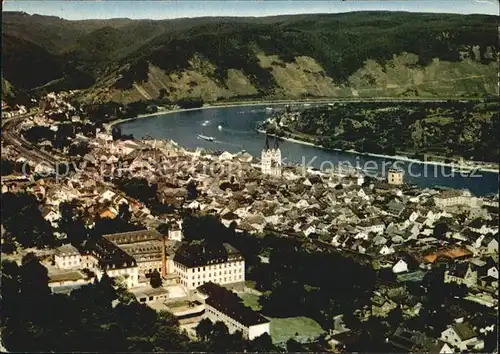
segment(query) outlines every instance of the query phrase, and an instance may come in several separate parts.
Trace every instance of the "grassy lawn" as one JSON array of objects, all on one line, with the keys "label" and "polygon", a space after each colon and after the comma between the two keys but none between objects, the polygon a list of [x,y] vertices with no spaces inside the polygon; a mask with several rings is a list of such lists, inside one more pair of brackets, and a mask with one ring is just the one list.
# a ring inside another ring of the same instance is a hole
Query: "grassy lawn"
[{"label": "grassy lawn", "polygon": [[[265,316],[271,321],[270,328],[271,326],[271,335],[272,339],[275,344],[285,343],[288,339],[293,338],[300,342],[306,342],[311,339],[313,339],[323,333],[323,330],[317,322],[309,318],[305,317],[275,318]],[[260,311],[261,307],[258,301],[259,296],[252,294],[244,293],[240,293],[239,296],[243,301],[244,305],[250,307],[256,311]]]},{"label": "grassy lawn", "polygon": [[320,325],[317,322],[310,318],[304,317],[293,317],[289,318],[269,318],[271,322],[270,326],[271,328],[271,336],[274,344],[285,343],[288,339],[293,338],[300,342],[306,342],[315,338],[324,332]]},{"label": "grassy lawn", "polygon": [[253,294],[247,293],[241,293],[237,295],[243,300],[244,305],[251,308],[255,311],[260,311],[261,307],[259,303],[259,296]]}]

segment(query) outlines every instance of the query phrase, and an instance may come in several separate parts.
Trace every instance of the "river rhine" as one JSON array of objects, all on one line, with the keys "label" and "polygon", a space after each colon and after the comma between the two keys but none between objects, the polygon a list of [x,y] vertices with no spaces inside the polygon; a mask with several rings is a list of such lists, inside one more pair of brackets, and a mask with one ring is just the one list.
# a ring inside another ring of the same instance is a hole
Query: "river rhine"
[{"label": "river rhine", "polygon": [[[272,115],[272,111],[266,110],[266,105],[258,106],[221,107],[208,109],[185,111],[154,116],[128,121],[119,124],[123,134],[132,134],[138,139],[148,136],[157,139],[170,139],[175,141],[183,147],[194,150],[198,147],[235,153],[244,149],[254,156],[254,162],[258,161],[265,142],[265,136],[255,130],[257,122],[264,120]],[[480,196],[498,193],[498,173],[483,171],[478,171],[470,175],[453,170],[445,166],[394,160],[389,158],[375,157],[328,150],[287,141],[278,141],[284,163],[293,163],[318,168],[329,168],[340,163],[364,169],[372,173],[376,171],[380,175],[384,173],[397,161],[397,167],[403,170],[405,182],[413,183],[423,188],[439,186],[458,189],[468,189],[474,194]],[[212,142],[198,138],[198,134],[214,137],[216,141]],[[274,110],[280,110],[284,106],[274,106]],[[273,137],[270,141],[272,146]]]}]

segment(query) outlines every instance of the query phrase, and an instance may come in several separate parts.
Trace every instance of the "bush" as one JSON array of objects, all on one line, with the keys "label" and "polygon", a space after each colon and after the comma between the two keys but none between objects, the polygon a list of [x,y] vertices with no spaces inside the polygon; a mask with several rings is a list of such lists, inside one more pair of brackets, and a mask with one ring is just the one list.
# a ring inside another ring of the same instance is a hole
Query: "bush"
[{"label": "bush", "polygon": [[162,278],[160,274],[156,269],[154,272],[150,274],[150,283],[151,287],[156,288],[160,287],[162,284]]},{"label": "bush", "polygon": [[203,106],[204,102],[201,98],[192,98],[190,99],[182,99],[177,101],[176,103],[179,107],[183,109],[187,109],[198,108]]}]

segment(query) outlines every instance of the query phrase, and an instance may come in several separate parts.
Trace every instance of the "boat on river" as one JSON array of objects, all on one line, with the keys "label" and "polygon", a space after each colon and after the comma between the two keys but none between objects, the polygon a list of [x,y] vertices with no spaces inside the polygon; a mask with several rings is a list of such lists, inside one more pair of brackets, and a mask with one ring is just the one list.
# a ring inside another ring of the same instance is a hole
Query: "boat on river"
[{"label": "boat on river", "polygon": [[199,138],[207,141],[211,141],[211,142],[215,141],[215,138],[213,137],[211,137],[199,134],[198,136]]}]

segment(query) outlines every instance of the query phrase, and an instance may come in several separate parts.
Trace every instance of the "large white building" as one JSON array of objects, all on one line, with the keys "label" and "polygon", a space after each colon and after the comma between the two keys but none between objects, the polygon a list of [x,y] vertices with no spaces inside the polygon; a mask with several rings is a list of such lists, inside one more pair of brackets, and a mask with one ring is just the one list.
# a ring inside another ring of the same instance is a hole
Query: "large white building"
[{"label": "large white building", "polygon": [[280,151],[277,137],[274,138],[274,145],[272,149],[270,149],[268,136],[266,136],[265,148],[262,150],[261,157],[261,167],[262,173],[277,177],[281,176],[282,171],[281,170],[282,166],[281,149]]},{"label": "large white building", "polygon": [[79,270],[87,269],[93,272],[99,281],[105,272],[110,277],[116,279],[128,288],[131,288],[138,285],[138,268],[136,260],[111,242],[104,238],[101,238],[96,241],[87,244],[81,251],[70,245],[65,245],[57,249],[54,258],[55,265],[60,269],[67,270],[72,269]]},{"label": "large white building", "polygon": [[[180,223],[171,223],[167,237],[154,230],[142,230],[104,235],[96,241],[88,242],[80,251],[69,244],[58,248],[54,256],[54,262],[57,267],[64,270],[75,269],[88,269],[96,274],[98,280],[105,273],[112,278],[116,278],[128,288],[136,287],[141,282],[148,282],[147,274],[157,271],[171,283],[178,283],[179,278],[174,266],[174,257],[181,243],[176,240],[182,239],[182,230]],[[222,283],[234,282],[235,276],[235,257],[230,255],[231,263],[231,271],[227,270],[223,273],[231,274],[230,278],[222,275],[216,279]],[[244,279],[244,262],[241,277]]]},{"label": "large white building", "polygon": [[82,258],[80,252],[73,246],[69,244],[57,248],[54,256],[54,260],[55,266],[61,269],[80,269],[81,263]]},{"label": "large white building", "polygon": [[197,294],[205,303],[205,311],[204,318],[208,318],[213,323],[220,321],[224,322],[228,328],[230,334],[237,331],[241,332],[244,338],[252,340],[266,333],[270,335],[270,321],[264,317],[259,313],[254,311],[250,308],[245,306],[240,298],[232,291],[210,282],[200,286],[197,290]]},{"label": "large white building", "polygon": [[193,290],[207,282],[212,282],[218,284],[232,284],[243,283],[245,280],[245,261],[239,252],[233,247],[226,243],[222,244],[205,242],[193,242],[189,244],[185,243],[179,248],[174,257],[174,273],[178,275],[180,284],[184,286],[188,291]]},{"label": "large white building", "polygon": [[447,190],[442,192],[434,198],[434,203],[435,201],[436,206],[443,208],[444,207],[449,207],[462,205],[474,208],[479,206],[478,202],[478,198],[472,196],[470,192],[468,191],[451,190]]},{"label": "large white building", "polygon": [[[177,223],[172,223],[174,228],[170,227],[168,231],[168,239],[158,232],[154,230],[142,230],[104,235],[102,236],[111,242],[131,256],[136,260],[139,271],[139,275],[144,282],[146,274],[157,271],[165,277],[167,273],[173,273],[173,260],[175,252],[181,243],[171,238],[171,232],[178,232]],[[180,239],[177,235],[175,238]]]},{"label": "large white building", "polygon": [[90,246],[86,248],[86,252],[82,256],[82,269],[86,268],[94,272],[99,280],[105,273],[111,278],[113,278],[120,282],[128,288],[136,287],[139,283],[139,270],[135,259],[111,242],[104,238],[101,238],[94,242]]}]

